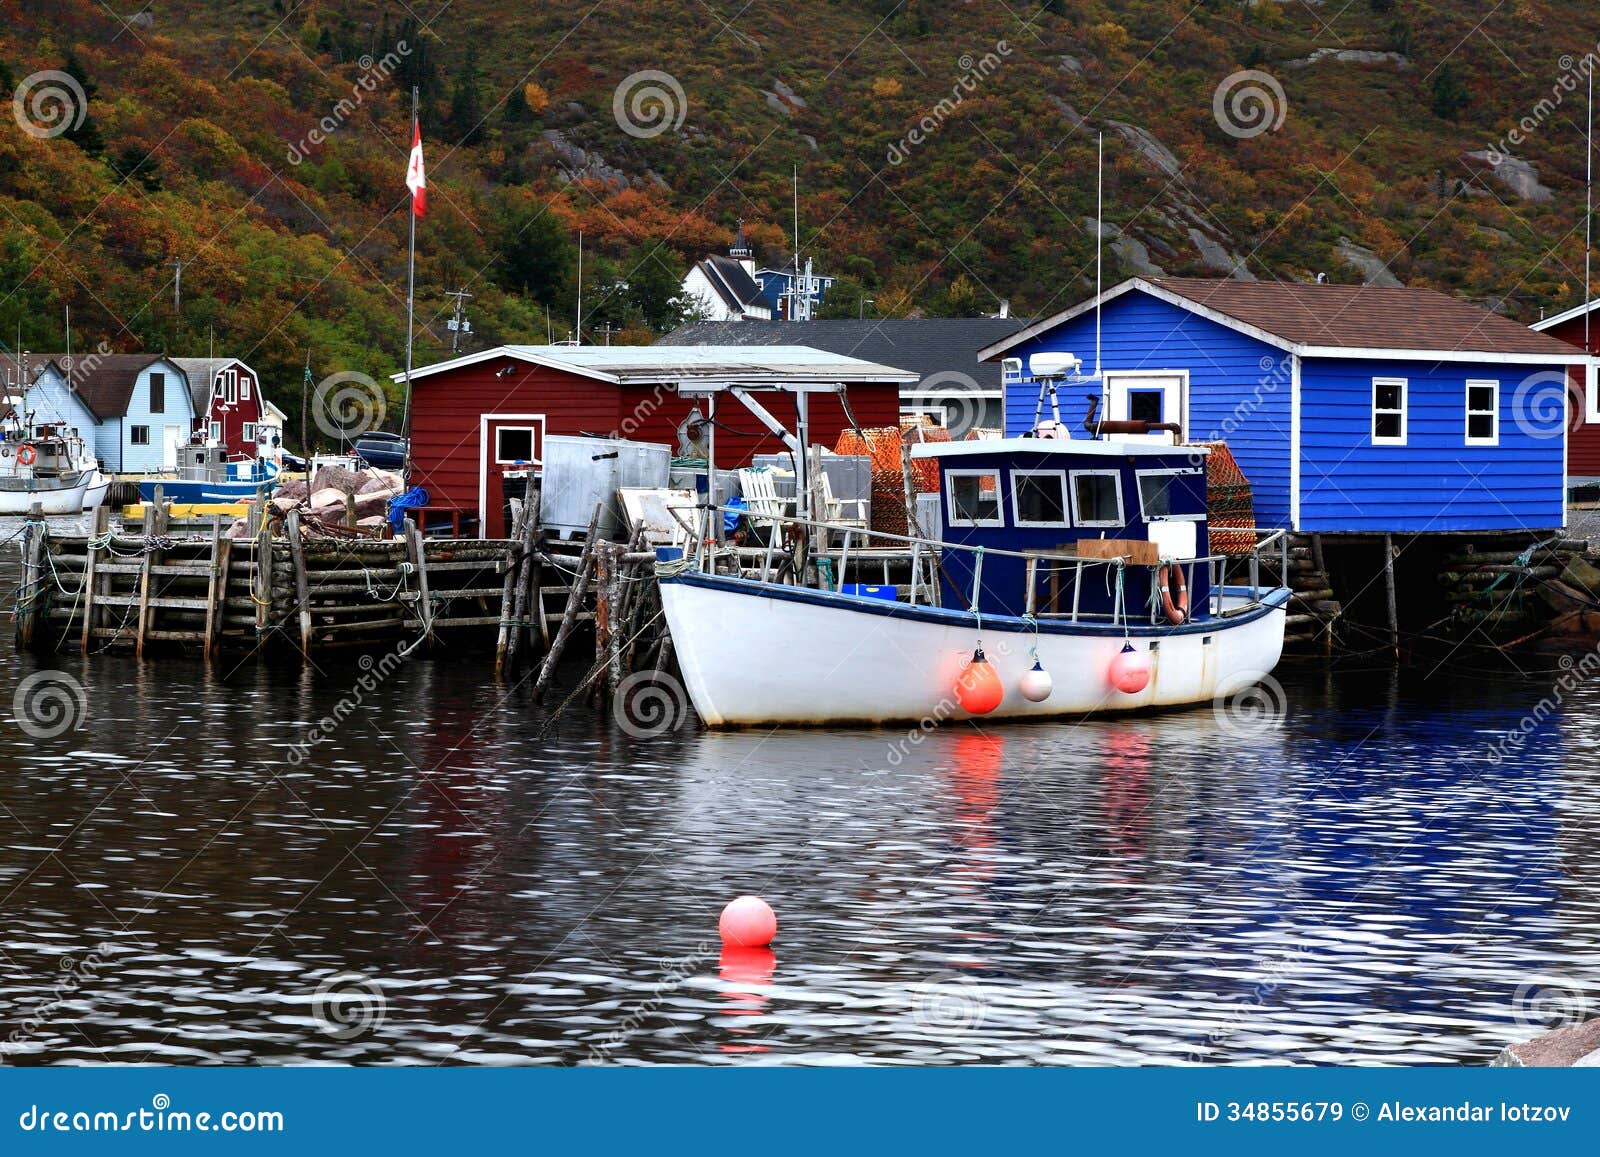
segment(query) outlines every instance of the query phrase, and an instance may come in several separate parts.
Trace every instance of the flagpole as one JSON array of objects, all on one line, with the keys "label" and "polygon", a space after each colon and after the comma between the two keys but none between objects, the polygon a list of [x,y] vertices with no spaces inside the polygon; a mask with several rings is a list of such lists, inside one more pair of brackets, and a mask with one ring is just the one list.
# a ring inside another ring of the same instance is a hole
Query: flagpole
[{"label": "flagpole", "polygon": [[[416,204],[414,195],[408,199],[409,232],[408,263],[407,322],[405,362],[405,386],[403,420],[401,433],[408,446],[405,462],[406,479],[408,483],[410,469],[409,438],[412,391],[415,263],[416,223]],[[413,108],[413,141],[420,130],[418,86],[412,86]]]}]

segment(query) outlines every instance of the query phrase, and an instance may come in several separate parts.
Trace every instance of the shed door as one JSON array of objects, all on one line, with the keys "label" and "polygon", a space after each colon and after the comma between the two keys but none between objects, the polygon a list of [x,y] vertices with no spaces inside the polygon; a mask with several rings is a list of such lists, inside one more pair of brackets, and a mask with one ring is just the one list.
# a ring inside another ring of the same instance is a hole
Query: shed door
[{"label": "shed door", "polygon": [[[1107,397],[1106,420],[1143,420],[1184,425],[1186,418],[1186,375],[1180,372],[1136,373],[1109,373],[1105,374]],[[1117,436],[1118,440],[1143,441],[1171,445],[1174,440],[1169,433],[1158,432],[1150,435]]]},{"label": "shed door", "polygon": [[175,425],[166,425],[164,429],[162,469],[167,470],[177,469],[179,452],[185,441],[182,427]]},{"label": "shed door", "polygon": [[510,529],[504,516],[503,479],[505,472],[539,466],[542,461],[546,417],[541,414],[485,414],[481,419],[479,498],[480,526],[479,536],[485,538],[506,538]]}]

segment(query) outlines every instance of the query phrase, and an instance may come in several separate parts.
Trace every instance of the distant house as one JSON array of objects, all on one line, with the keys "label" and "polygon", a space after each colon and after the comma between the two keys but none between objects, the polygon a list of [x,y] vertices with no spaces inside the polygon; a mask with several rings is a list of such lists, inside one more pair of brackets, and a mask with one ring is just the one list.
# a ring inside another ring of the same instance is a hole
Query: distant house
[{"label": "distant house", "polygon": [[1076,433],[1085,415],[1085,394],[1106,394],[1103,418],[1175,422],[1189,441],[1226,441],[1252,485],[1257,525],[1329,533],[1549,530],[1565,525],[1565,426],[1560,404],[1552,419],[1533,400],[1553,380],[1561,392],[1569,366],[1583,359],[1570,346],[1467,302],[1428,289],[1136,277],[983,348],[981,358],[1020,358],[1023,376],[1006,385],[1007,435],[1022,435],[1033,427],[1039,386],[1026,377],[1032,354],[1074,353],[1091,374],[1096,362],[1098,304],[1101,381],[1061,386],[1062,418]]},{"label": "distant house", "polygon": [[694,303],[698,314],[707,320],[722,321],[745,318],[772,319],[773,313],[757,281],[753,251],[746,240],[742,224],[727,257],[712,255],[696,263],[683,280],[683,291]]},{"label": "distant house", "polygon": [[1538,322],[1531,328],[1576,347],[1587,355],[1582,365],[1571,375],[1569,397],[1569,444],[1568,477],[1589,481],[1600,480],[1600,371],[1600,298]]},{"label": "distant house", "polygon": [[793,268],[764,268],[757,271],[755,278],[772,317],[787,320],[811,320],[816,307],[824,303],[827,291],[835,284],[835,277],[814,274],[810,258],[798,273]]},{"label": "distant house", "polygon": [[35,376],[25,395],[25,408],[38,421],[61,421],[77,428],[94,446],[103,470],[118,473],[136,473],[176,468],[179,448],[189,442],[196,415],[184,372],[172,359],[142,355],[89,355],[37,355],[34,360],[46,362],[46,369]]},{"label": "distant house", "polygon": [[65,374],[57,360],[57,355],[31,353],[26,360],[0,356],[0,380],[5,383],[6,405],[0,409],[15,409],[21,418],[31,420],[41,423],[60,423],[92,444],[99,421],[83,401],[66,388]]},{"label": "distant house", "polygon": [[196,430],[207,444],[225,447],[229,454],[254,457],[256,452],[256,427],[263,422],[265,400],[261,393],[258,374],[241,360],[229,358],[172,358],[186,375],[191,399],[196,415]]},{"label": "distant house", "polygon": [[1017,333],[1029,321],[1015,318],[822,320],[802,323],[785,322],[689,323],[667,334],[657,344],[675,346],[699,345],[754,346],[801,344],[833,353],[906,369],[919,375],[916,382],[900,387],[901,415],[928,415],[959,438],[972,428],[999,428],[1003,423],[1003,387],[1000,363],[980,361],[978,350]]}]

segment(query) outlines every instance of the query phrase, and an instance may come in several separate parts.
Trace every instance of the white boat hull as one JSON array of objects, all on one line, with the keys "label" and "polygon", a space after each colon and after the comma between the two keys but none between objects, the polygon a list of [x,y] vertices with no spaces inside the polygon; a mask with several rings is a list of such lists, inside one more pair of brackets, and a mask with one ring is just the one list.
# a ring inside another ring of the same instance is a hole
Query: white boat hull
[{"label": "white boat hull", "polygon": [[[661,582],[664,609],[687,693],[707,726],[869,724],[971,717],[956,702],[955,685],[979,638],[973,616],[744,581],[691,574]],[[1288,590],[1266,591],[1261,608],[1245,612],[1246,598],[1236,598],[1239,616],[1173,628],[1135,629],[1131,645],[1151,653],[1152,677],[1143,691],[1127,695],[1111,687],[1107,671],[1126,641],[1120,630],[1052,624],[1037,632],[1018,619],[984,620],[981,643],[1006,692],[998,708],[983,718],[1036,718],[1190,705],[1232,694],[1266,677],[1281,658]],[[1031,702],[1020,693],[1019,682],[1032,665],[1031,646],[1055,685],[1045,702]]]},{"label": "white boat hull", "polygon": [[106,497],[110,481],[97,471],[69,486],[29,489],[0,489],[0,516],[25,516],[37,505],[44,516],[60,516],[77,514],[97,507]]}]

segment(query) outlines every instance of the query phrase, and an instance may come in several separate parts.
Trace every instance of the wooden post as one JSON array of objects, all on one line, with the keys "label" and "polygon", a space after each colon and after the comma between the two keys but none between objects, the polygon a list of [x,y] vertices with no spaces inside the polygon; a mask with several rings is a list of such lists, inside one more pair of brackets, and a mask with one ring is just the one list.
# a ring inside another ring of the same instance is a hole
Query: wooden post
[{"label": "wooden post", "polygon": [[356,499],[353,493],[345,493],[345,524],[347,528],[354,530],[358,524]]},{"label": "wooden post", "polygon": [[[597,666],[604,666],[609,672],[609,656],[613,640],[614,628],[613,620],[614,576],[617,560],[613,542],[604,542],[597,545],[595,557],[595,661]],[[596,694],[600,693],[607,680],[604,676],[595,683]]]},{"label": "wooden post", "polygon": [[421,528],[410,519],[405,519],[405,529],[408,555],[418,580],[418,592],[419,614],[424,630],[425,646],[431,648],[433,640],[433,616],[427,571],[426,544]]},{"label": "wooden post", "polygon": [[[532,653],[536,647],[540,651],[549,642],[543,609],[542,581],[543,563],[541,518],[542,514],[542,485],[530,469],[529,482],[525,505],[530,511],[524,525],[524,555],[528,567],[525,587],[528,598],[527,613],[532,616],[526,627],[528,633],[526,641]],[[519,608],[517,618],[522,621],[523,610]],[[539,629],[536,636],[533,632],[535,625]]]},{"label": "wooden post", "polygon": [[528,628],[525,618],[528,611],[530,582],[534,586],[533,596],[536,601],[540,597],[537,592],[539,569],[536,559],[536,547],[540,515],[541,495],[531,468],[521,508],[517,563],[515,568],[514,603],[512,610],[513,628],[509,639],[508,669],[514,672],[518,666],[519,656]]},{"label": "wooden post", "polygon": [[505,569],[502,585],[500,619],[498,626],[496,649],[495,676],[499,680],[507,674],[513,635],[513,620],[516,592],[516,583],[520,573],[520,560],[517,553],[521,540],[521,534],[528,505],[524,502],[517,507],[514,514],[503,565]]},{"label": "wooden post", "polygon": [[20,650],[33,650],[37,623],[40,617],[44,538],[47,532],[41,504],[35,501],[30,507],[27,524],[24,529],[23,558],[23,578],[18,597],[19,608],[17,616],[16,643]]},{"label": "wooden post", "polygon": [[255,530],[255,581],[256,624],[258,635],[263,634],[271,625],[270,613],[272,608],[272,541],[271,522],[263,509]]},{"label": "wooden post", "polygon": [[298,509],[289,511],[286,531],[292,559],[299,614],[300,644],[303,655],[309,660],[312,631],[312,620],[309,603],[310,598]]},{"label": "wooden post", "polygon": [[598,544],[596,534],[601,507],[597,506],[590,523],[588,536],[557,632],[546,655],[533,691],[535,702],[540,700],[553,675],[561,654],[576,622],[595,563],[596,548]]},{"label": "wooden post", "polygon": [[1399,635],[1392,535],[1387,533],[1383,535],[1384,571],[1390,642],[1396,658],[1399,652]]},{"label": "wooden post", "polygon": [[210,556],[210,572],[208,588],[205,627],[204,659],[208,664],[214,659],[216,635],[222,612],[221,605],[225,595],[226,581],[226,563],[223,555],[220,516],[213,516],[212,534]]}]

